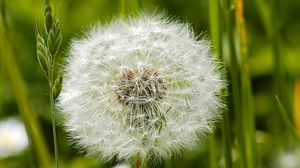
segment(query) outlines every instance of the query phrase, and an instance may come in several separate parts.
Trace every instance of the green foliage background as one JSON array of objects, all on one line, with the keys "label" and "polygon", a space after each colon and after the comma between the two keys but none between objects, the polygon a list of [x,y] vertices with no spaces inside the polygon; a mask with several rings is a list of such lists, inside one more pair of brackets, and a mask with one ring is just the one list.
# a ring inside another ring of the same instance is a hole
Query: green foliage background
[{"label": "green foliage background", "polygon": [[[292,140],[284,122],[277,109],[274,94],[281,94],[274,92],[274,86],[278,81],[274,80],[274,76],[278,75],[276,70],[273,45],[275,40],[278,44],[280,60],[280,65],[284,70],[284,77],[280,80],[284,80],[286,97],[280,97],[291,121],[294,121],[293,99],[294,93],[294,81],[300,78],[300,0],[244,0],[244,14],[247,31],[249,64],[250,69],[252,89],[254,98],[254,104],[256,135],[257,162],[260,167],[272,167],[275,156],[288,149],[293,150],[300,145]],[[43,73],[36,59],[36,45],[35,32],[36,24],[43,16],[43,0],[5,0],[5,9],[2,4],[1,13],[5,13],[4,17],[6,32],[14,52],[18,66],[25,81],[30,99],[42,128],[42,132],[45,137],[47,145],[51,151],[53,144],[52,139],[51,116],[49,110],[48,85]],[[63,38],[62,47],[63,51],[58,55],[58,59],[61,64],[67,52],[70,41],[75,37],[79,37],[88,26],[100,22],[107,22],[119,15],[119,0],[68,0],[58,1],[51,1],[54,14],[60,19]],[[209,0],[140,0],[139,3],[141,8],[147,11],[166,12],[168,16],[178,19],[183,22],[190,22],[197,35],[203,33],[210,39]],[[63,120],[58,112],[58,141],[61,164],[65,167],[110,167],[116,163],[112,162],[104,164],[96,158],[90,157],[85,157],[78,151],[71,146],[62,125]],[[5,65],[0,63],[0,120],[10,116],[20,116],[16,100],[7,74]],[[175,156],[173,160],[164,164],[165,167],[209,167],[209,140],[201,143],[198,148],[191,152],[186,152],[179,156]],[[29,149],[17,156],[6,158],[0,160],[0,167],[12,168],[23,167],[37,167],[37,161],[34,153],[35,147],[31,145]],[[240,131],[233,122],[237,120],[232,111],[232,103],[230,103],[228,109],[234,163],[239,159],[236,147],[236,131]],[[216,143],[217,165],[222,165],[223,149],[221,127],[220,123],[215,135]],[[272,3],[278,3],[276,10],[272,15]],[[269,38],[273,31],[278,35],[275,39]],[[275,23],[279,25],[278,31],[273,27]],[[229,62],[229,58],[224,57],[225,61]],[[233,167],[240,167],[238,163]]]}]

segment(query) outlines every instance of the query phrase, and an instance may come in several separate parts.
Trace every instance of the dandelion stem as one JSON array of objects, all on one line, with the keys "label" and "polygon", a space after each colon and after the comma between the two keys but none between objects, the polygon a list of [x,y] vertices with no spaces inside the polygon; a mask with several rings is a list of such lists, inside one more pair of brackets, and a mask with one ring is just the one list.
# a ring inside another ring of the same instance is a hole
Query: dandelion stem
[{"label": "dandelion stem", "polygon": [[134,162],[134,168],[140,168],[141,167],[140,164],[140,158],[139,154],[137,154]]}]

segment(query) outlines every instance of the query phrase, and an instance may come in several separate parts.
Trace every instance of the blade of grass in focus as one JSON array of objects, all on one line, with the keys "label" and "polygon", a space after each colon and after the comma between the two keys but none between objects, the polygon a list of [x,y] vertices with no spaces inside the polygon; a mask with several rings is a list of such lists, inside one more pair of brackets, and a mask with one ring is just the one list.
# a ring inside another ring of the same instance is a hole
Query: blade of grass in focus
[{"label": "blade of grass in focus", "polygon": [[37,26],[36,33],[36,38],[37,60],[41,67],[44,72],[48,82],[49,90],[50,111],[51,115],[52,128],[54,148],[54,155],[55,167],[57,168],[59,167],[58,144],[56,129],[56,113],[54,109],[55,98],[56,99],[60,93],[62,86],[62,76],[58,75],[56,76],[54,72],[56,69],[55,63],[55,59],[59,51],[62,40],[60,25],[59,19],[54,15],[52,13],[52,9],[49,0],[45,0],[44,3],[44,31],[41,30],[39,26]]},{"label": "blade of grass in focus", "polygon": [[[210,22],[210,26],[212,41],[213,45],[215,50],[214,51],[217,55],[218,53],[219,46],[218,31],[218,0],[213,0],[209,1],[209,10]],[[217,168],[218,158],[217,154],[216,141],[215,133],[214,133],[210,136],[209,141],[209,167],[212,168]]]},{"label": "blade of grass in focus", "polygon": [[[235,114],[235,131],[237,138],[238,145],[239,155],[238,167],[249,168],[256,167],[256,158],[255,153],[256,149],[255,144],[255,125],[254,112],[253,105],[254,107],[251,85],[247,55],[247,47],[246,32],[243,14],[243,1],[239,0],[234,1],[232,0],[224,0],[223,6],[224,10],[225,22],[225,32],[224,49],[224,53],[227,58],[229,58],[229,66],[228,66],[230,74],[232,99],[233,110]],[[236,32],[235,25],[237,25],[238,35],[239,38],[236,38]]]},{"label": "blade of grass in focus", "polygon": [[[214,58],[218,61],[223,62],[223,55],[222,46],[223,48],[222,41],[222,34],[224,29],[223,24],[223,12],[224,14],[223,8],[221,8],[220,0],[210,0],[209,3],[210,28],[211,32],[212,42],[214,49],[215,55],[218,57]],[[226,168],[230,168],[232,167],[231,146],[230,127],[229,122],[230,124],[229,117],[229,111],[225,111],[223,114],[222,130],[224,151],[224,156]],[[210,139],[210,149],[209,153],[210,159],[210,168],[214,168],[218,167],[217,163],[218,163],[216,152],[217,154],[216,142],[216,138],[213,134]],[[222,71],[221,67],[220,69],[219,67],[218,71]],[[227,93],[220,93],[226,95],[227,95]],[[224,90],[224,92],[227,92],[227,90]]]},{"label": "blade of grass in focus", "polygon": [[235,15],[233,8],[234,4],[233,1],[229,0],[224,0],[223,3],[224,13],[225,27],[225,31],[224,35],[225,39],[223,42],[224,42],[224,51],[228,51],[224,53],[224,57],[229,58],[228,69],[229,67],[230,79],[231,93],[233,110],[235,115],[235,132],[237,136],[238,147],[240,160],[239,161],[240,164],[239,167],[247,168],[247,163],[245,153],[245,138],[243,132],[243,127],[242,118],[243,118],[241,110],[241,86],[240,71],[238,63],[236,50],[234,34]]},{"label": "blade of grass in focus", "polygon": [[51,158],[47,147],[35,112],[30,102],[30,99],[27,90],[26,85],[17,66],[14,55],[13,50],[7,37],[6,38],[5,28],[2,20],[0,20],[0,47],[1,59],[2,65],[6,75],[8,76],[11,86],[13,92],[15,96],[19,109],[22,118],[25,124],[30,141],[33,149],[38,160],[39,167],[43,167],[46,168],[51,167]]}]

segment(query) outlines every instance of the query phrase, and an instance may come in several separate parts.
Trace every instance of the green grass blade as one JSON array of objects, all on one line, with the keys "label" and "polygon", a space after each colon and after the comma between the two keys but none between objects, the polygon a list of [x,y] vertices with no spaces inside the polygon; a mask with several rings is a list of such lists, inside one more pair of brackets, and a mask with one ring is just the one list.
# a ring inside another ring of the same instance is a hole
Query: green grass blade
[{"label": "green grass blade", "polygon": [[[219,0],[210,0],[209,3],[210,28],[210,29],[212,40],[213,48],[215,53],[217,62],[223,62],[224,58],[223,57],[223,49],[222,51],[223,45],[223,40],[222,36],[224,28],[224,26],[223,21],[224,17],[223,13],[225,13],[224,8],[221,8],[221,1]],[[225,111],[223,114],[222,133],[223,137],[222,138],[224,149],[224,154],[223,154],[225,161],[226,168],[231,168],[232,166],[232,160],[231,147],[232,149],[230,131],[229,111]],[[216,146],[215,147],[216,140],[214,136],[212,136],[210,140],[210,167],[217,167],[216,162],[217,164],[217,158],[216,153],[218,152]],[[217,71],[223,72],[223,67],[222,65],[218,65],[218,67]],[[227,90],[223,90],[223,95],[227,95]],[[224,75],[223,77],[225,81],[226,80],[226,76]]]},{"label": "green grass blade", "polygon": [[252,93],[251,78],[249,67],[248,58],[248,49],[247,34],[244,16],[243,7],[243,0],[237,0],[236,3],[235,13],[236,17],[236,22],[239,39],[239,51],[236,53],[241,63],[240,67],[241,75],[240,73],[241,79],[241,110],[242,116],[241,120],[243,125],[242,126],[242,131],[244,135],[245,139],[244,145],[246,162],[248,168],[252,168],[257,167],[256,158],[256,151],[255,120],[254,101]]},{"label": "green grass blade", "polygon": [[2,20],[0,23],[0,45],[1,61],[3,65],[5,72],[9,78],[12,90],[15,96],[19,109],[22,118],[25,124],[30,141],[31,142],[40,167],[44,167],[46,168],[51,167],[52,164],[50,154],[45,142],[39,123],[33,108],[30,102],[29,94],[28,94],[26,85],[17,66],[12,48],[9,41],[6,36],[5,30]]}]

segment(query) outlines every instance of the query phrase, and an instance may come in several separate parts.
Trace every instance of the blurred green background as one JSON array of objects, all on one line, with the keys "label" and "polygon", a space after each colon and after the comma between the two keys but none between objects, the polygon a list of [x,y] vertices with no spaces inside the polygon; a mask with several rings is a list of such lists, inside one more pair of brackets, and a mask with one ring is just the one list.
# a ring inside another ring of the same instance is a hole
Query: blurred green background
[{"label": "blurred green background", "polygon": [[[277,167],[288,168],[294,164],[295,168],[300,167],[300,145],[291,140],[282,122],[277,122],[281,118],[274,108],[276,106],[273,89],[274,63],[272,44],[272,39],[269,38],[270,26],[275,21],[279,26],[277,39],[280,49],[281,64],[284,68],[287,91],[292,97],[283,101],[292,121],[299,125],[300,119],[295,117],[298,113],[295,107],[300,103],[294,97],[300,94],[295,88],[300,85],[297,81],[300,77],[300,0],[244,0],[244,14],[247,32],[250,72],[254,101],[257,153],[259,167]],[[37,22],[43,18],[43,0],[7,0],[1,6],[1,13],[3,13],[7,35],[17,61],[17,65],[25,81],[29,96],[46,140],[47,147],[53,153],[51,118],[49,110],[48,84],[36,58],[36,47],[35,30]],[[64,57],[68,51],[68,45],[73,37],[79,37],[88,26],[97,22],[107,21],[119,15],[119,0],[55,0],[51,2],[53,12],[61,21],[61,28],[63,37],[62,50],[58,57],[59,62],[63,62]],[[189,22],[197,34],[204,33],[210,39],[209,0],[139,0],[139,6],[146,11],[165,11],[168,16],[178,19],[183,22]],[[58,112],[58,140],[60,163],[64,167],[112,167],[114,162],[104,164],[96,158],[86,157],[72,147],[68,141],[68,137],[64,131],[62,124],[63,120]],[[0,63],[0,122],[12,117],[21,118],[17,104],[6,70],[7,65]],[[209,167],[209,140],[202,142],[197,149],[191,152],[185,152],[163,165],[167,167]],[[33,151],[36,146],[29,146],[22,152],[0,157],[0,168],[37,167],[37,160]],[[219,167],[224,167],[224,161],[222,147],[222,137],[220,129],[220,124],[216,131],[217,158]],[[231,124],[233,163],[240,158],[236,150],[235,125]],[[273,18],[270,12],[271,4],[278,3],[277,18]],[[231,121],[235,120],[229,104],[228,111]],[[287,156],[287,165],[279,165],[285,164]],[[0,142],[0,153],[2,151]]]}]

